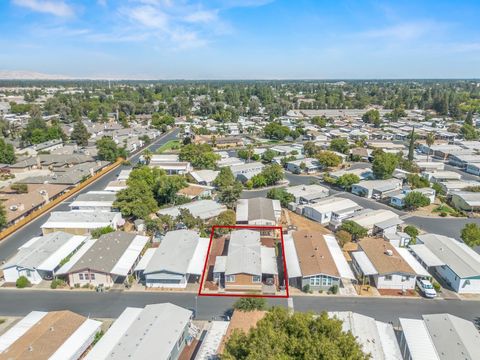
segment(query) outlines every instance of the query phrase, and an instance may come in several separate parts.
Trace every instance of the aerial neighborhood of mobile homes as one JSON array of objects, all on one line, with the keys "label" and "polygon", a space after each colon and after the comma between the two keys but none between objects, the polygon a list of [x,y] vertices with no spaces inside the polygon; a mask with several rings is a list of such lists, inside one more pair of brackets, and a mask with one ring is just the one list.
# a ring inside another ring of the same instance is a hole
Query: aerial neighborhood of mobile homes
[{"label": "aerial neighborhood of mobile homes", "polygon": [[[379,299],[387,303],[393,299],[408,299],[426,306],[451,299],[461,302],[480,300],[480,141],[460,132],[458,120],[427,110],[407,109],[399,115],[376,104],[363,109],[307,109],[305,95],[296,93],[294,105],[281,116],[267,113],[263,105],[255,114],[243,113],[233,121],[203,114],[208,95],[192,95],[188,117],[183,111],[164,113],[175,101],[154,100],[151,111],[130,109],[127,101],[118,110],[94,114],[80,114],[75,123],[64,121],[63,115],[17,113],[18,104],[0,107],[10,132],[23,131],[23,138],[10,136],[1,142],[13,152],[0,166],[0,205],[4,211],[0,239],[8,238],[10,253],[1,254],[0,286],[15,291],[36,291],[61,298],[64,292],[83,298],[87,292],[101,300],[104,292],[124,304],[121,312],[109,312],[107,318],[66,308],[47,312],[42,305],[18,317],[7,317],[4,327],[0,321],[0,359],[212,359],[228,350],[228,342],[238,330],[248,332],[268,314],[262,309],[209,316],[200,312],[197,304],[210,297],[305,299],[320,303],[326,298]],[[376,359],[480,359],[480,337],[472,321],[449,313],[421,314],[415,318],[397,317],[395,322],[387,322],[346,309],[321,315],[341,322],[343,331],[352,333],[364,352]],[[39,140],[30,135],[33,117],[64,136]],[[138,292],[147,298],[159,297],[153,304],[133,304],[119,299],[127,294],[134,298]],[[54,88],[38,106],[55,96],[67,93],[65,88]],[[476,114],[470,114],[474,131],[480,120]],[[6,100],[14,95],[2,89]],[[252,94],[252,107],[260,100]],[[298,311],[289,303],[290,312]]]}]

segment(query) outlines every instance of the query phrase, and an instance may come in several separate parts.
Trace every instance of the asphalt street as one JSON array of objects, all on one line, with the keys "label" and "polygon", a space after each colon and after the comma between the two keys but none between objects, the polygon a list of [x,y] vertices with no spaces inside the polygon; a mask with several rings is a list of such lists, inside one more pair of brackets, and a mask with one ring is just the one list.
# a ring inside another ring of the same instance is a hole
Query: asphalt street
[{"label": "asphalt street", "polygon": [[[16,253],[18,248],[32,238],[41,234],[40,226],[47,221],[51,211],[68,211],[69,208],[68,204],[73,200],[70,198],[44,214],[0,242],[0,263],[1,263]],[[90,185],[78,192],[75,196],[91,191],[103,190],[107,185],[111,181],[117,177],[121,170],[131,168],[128,166],[121,166],[108,173]],[[147,147],[153,152],[160,146],[173,139],[178,135],[180,129],[175,129],[171,132],[162,136]],[[137,163],[143,149],[133,155],[129,159],[132,164]]]},{"label": "asphalt street", "polygon": [[[142,307],[148,304],[170,302],[196,311],[197,318],[204,320],[218,319],[229,311],[237,298],[229,297],[197,297],[192,293],[134,292],[117,292],[97,293],[89,291],[68,291],[57,290],[53,291],[4,289],[0,291],[0,315],[23,316],[33,310],[48,311],[67,309],[87,316],[105,318],[117,317],[127,306]],[[381,321],[397,323],[399,317],[420,318],[422,314],[437,313],[450,313],[471,321],[478,321],[480,314],[480,301],[438,300],[394,298],[343,297],[335,296],[295,296],[293,300],[294,310],[299,311],[352,311],[376,318]],[[269,299],[269,304],[277,306],[287,306],[287,299]]]}]

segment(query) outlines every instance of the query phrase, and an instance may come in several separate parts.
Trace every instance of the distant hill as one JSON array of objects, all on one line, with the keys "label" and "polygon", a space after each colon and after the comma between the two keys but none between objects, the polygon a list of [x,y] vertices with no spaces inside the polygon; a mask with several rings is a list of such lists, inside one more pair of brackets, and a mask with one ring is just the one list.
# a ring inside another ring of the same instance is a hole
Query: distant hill
[{"label": "distant hill", "polygon": [[74,78],[68,76],[55,74],[48,74],[36,72],[28,71],[4,71],[0,70],[0,80],[61,80],[65,79],[66,80],[70,80]]}]

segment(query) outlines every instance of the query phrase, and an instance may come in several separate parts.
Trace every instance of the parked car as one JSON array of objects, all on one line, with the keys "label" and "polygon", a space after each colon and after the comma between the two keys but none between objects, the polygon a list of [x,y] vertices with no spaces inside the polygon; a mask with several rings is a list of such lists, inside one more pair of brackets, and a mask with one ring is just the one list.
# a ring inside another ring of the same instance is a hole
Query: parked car
[{"label": "parked car", "polygon": [[433,286],[429,280],[420,278],[417,278],[416,283],[421,292],[425,297],[430,298],[434,298],[438,295],[437,294]]}]

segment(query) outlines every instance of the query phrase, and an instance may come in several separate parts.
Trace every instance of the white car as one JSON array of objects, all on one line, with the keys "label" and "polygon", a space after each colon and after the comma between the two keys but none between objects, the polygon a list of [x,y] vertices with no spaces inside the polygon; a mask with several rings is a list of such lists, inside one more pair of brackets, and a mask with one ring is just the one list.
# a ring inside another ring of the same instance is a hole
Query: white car
[{"label": "white car", "polygon": [[433,286],[429,280],[425,279],[417,278],[416,282],[418,287],[425,297],[430,298],[434,298],[438,295],[437,294]]}]

